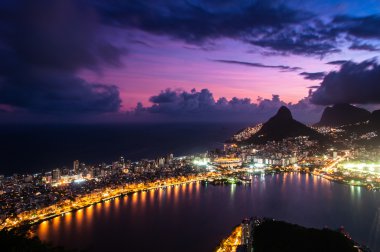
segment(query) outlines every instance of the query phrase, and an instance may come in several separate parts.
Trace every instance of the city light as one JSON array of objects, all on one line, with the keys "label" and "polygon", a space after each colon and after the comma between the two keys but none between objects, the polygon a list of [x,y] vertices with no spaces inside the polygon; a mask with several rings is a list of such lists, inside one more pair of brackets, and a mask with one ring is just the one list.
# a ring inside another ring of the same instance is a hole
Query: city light
[{"label": "city light", "polygon": [[349,170],[355,172],[361,172],[366,173],[379,174],[380,176],[380,164],[374,163],[344,163],[346,164],[342,164],[343,169]]},{"label": "city light", "polygon": [[255,165],[254,163],[254,167],[257,168],[264,168],[265,166],[265,164],[256,163]]},{"label": "city light", "polygon": [[75,178],[74,183],[81,183],[86,181],[86,180],[82,178],[80,179],[76,179]]},{"label": "city light", "polygon": [[199,166],[207,166],[209,164],[209,160],[204,159],[198,160],[200,159],[197,159],[193,161],[193,164]]}]

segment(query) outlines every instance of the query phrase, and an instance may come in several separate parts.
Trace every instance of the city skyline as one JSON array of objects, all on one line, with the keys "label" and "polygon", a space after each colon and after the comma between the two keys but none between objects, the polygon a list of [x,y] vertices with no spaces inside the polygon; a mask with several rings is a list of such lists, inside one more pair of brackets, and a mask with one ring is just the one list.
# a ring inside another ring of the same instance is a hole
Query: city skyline
[{"label": "city skyline", "polygon": [[[142,151],[145,145],[157,143],[161,150],[169,146],[174,147],[173,138],[187,148],[187,154],[176,156],[172,152],[156,153],[154,158],[130,159],[130,155],[117,157],[111,161],[95,161],[100,156],[86,147],[86,142],[71,129],[70,139],[75,140],[76,158],[71,163],[52,169],[34,171],[28,166],[26,172],[0,175],[0,198],[3,202],[0,213],[0,234],[3,240],[22,239],[23,243],[8,243],[5,248],[24,248],[32,246],[40,246],[50,249],[62,244],[68,248],[85,248],[91,251],[119,250],[198,251],[251,251],[261,247],[265,252],[280,251],[288,247],[293,251],[310,251],[318,245],[317,251],[377,251],[379,244],[377,229],[379,225],[379,202],[376,196],[380,188],[379,129],[380,110],[371,113],[350,105],[335,105],[327,114],[339,116],[324,116],[317,126],[309,127],[293,119],[291,111],[283,105],[267,122],[235,132],[218,148],[196,153],[188,150],[193,140],[199,144],[207,139],[197,140],[199,130],[189,135],[190,142],[181,137],[187,132],[179,128],[179,135],[165,125],[146,142],[141,138],[155,127],[151,125],[139,134],[133,133],[139,140],[138,144],[120,139],[125,147],[131,145],[135,151]],[[104,156],[105,143],[118,146],[118,139],[105,141],[107,127],[100,127],[100,139],[93,133],[87,132],[92,139],[90,143]],[[42,154],[44,160],[56,151],[50,149]],[[241,225],[235,226],[231,234],[232,223],[244,217]],[[217,129],[217,124],[213,124],[205,134],[209,134]],[[349,117],[339,117],[341,110],[349,111]],[[195,240],[190,244],[182,242],[184,237]],[[286,238],[280,234],[289,233],[283,229],[295,232]],[[86,152],[90,153],[92,159],[82,160]],[[157,137],[162,134],[166,141],[157,141]],[[122,238],[128,243],[111,242]],[[31,163],[27,158],[21,158],[24,163]],[[272,230],[263,231],[268,224]],[[112,125],[111,129],[115,134],[116,126]],[[158,235],[163,229],[165,237]],[[21,133],[30,137],[27,130]],[[350,215],[340,214],[349,210]],[[221,238],[221,229],[226,237]],[[257,217],[247,219],[250,214]],[[85,126],[86,132],[92,128]],[[60,141],[50,141],[56,145]],[[266,233],[264,237],[258,231]],[[42,155],[35,155],[39,160]]]},{"label": "city skyline", "polygon": [[380,0],[112,0],[1,0],[0,7],[0,248],[5,251],[150,251],[183,252],[206,251],[229,252],[345,251],[380,252]]},{"label": "city skyline", "polygon": [[181,121],[227,121],[231,119],[243,121],[264,121],[281,105],[288,105],[298,120],[310,123],[318,121],[324,107],[336,103],[353,103],[371,110],[378,108],[379,89],[376,84],[380,67],[376,58],[380,49],[378,28],[380,8],[376,1],[269,1],[193,1],[183,2],[166,0],[158,2],[116,1],[111,4],[103,1],[40,1],[33,3],[25,1],[3,1],[0,6],[2,12],[0,38],[2,59],[0,107],[2,123],[23,122],[121,122],[148,121],[152,122]]}]

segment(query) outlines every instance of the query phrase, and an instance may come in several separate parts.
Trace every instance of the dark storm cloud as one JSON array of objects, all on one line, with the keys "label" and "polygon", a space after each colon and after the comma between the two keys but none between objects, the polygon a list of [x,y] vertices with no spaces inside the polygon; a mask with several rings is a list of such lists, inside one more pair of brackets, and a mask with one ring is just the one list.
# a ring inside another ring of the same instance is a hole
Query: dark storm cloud
[{"label": "dark storm cloud", "polygon": [[268,53],[263,53],[266,55],[287,55],[292,54],[296,55],[313,56],[321,56],[323,57],[328,54],[337,53],[341,51],[334,42],[329,40],[321,41],[316,40],[310,43],[306,41],[302,37],[298,37],[299,33],[296,37],[291,38],[286,35],[278,34],[279,35],[272,36],[257,40],[253,40],[249,41],[254,45],[272,50]]},{"label": "dark storm cloud", "polygon": [[353,103],[357,104],[380,103],[380,66],[375,58],[358,63],[349,61],[342,65],[339,71],[334,71],[327,74],[318,89],[313,92],[311,99],[312,102],[316,104],[326,105],[340,103]]},{"label": "dark storm cloud", "polygon": [[157,95],[151,97],[150,100],[153,104],[150,106],[145,107],[139,102],[133,112],[129,113],[129,117],[135,120],[142,119],[149,120],[153,118],[157,120],[163,119],[167,120],[180,121],[233,121],[260,122],[267,119],[275,113],[283,105],[288,106],[294,113],[298,117],[307,122],[314,122],[318,120],[322,109],[321,107],[310,104],[307,98],[300,100],[297,104],[286,103],[280,99],[279,95],[273,95],[271,99],[266,99],[259,97],[255,103],[250,98],[233,98],[229,100],[224,97],[215,100],[212,93],[207,89],[202,89],[200,92],[194,89],[189,92],[181,90],[166,89],[162,91]]},{"label": "dark storm cloud", "polygon": [[169,35],[173,37],[182,39],[189,42],[198,43],[208,40],[222,37],[239,38],[244,35],[251,34],[253,29],[266,27],[279,29],[286,24],[295,23],[305,19],[308,15],[304,13],[290,9],[282,4],[278,1],[221,1],[179,1],[173,0],[145,1],[133,0],[127,1],[117,0],[112,2],[104,1],[92,1],[103,18],[104,22],[109,25],[120,27],[136,28],[145,31],[161,35]]},{"label": "dark storm cloud", "polygon": [[202,44],[220,38],[234,38],[258,46],[266,48],[282,53],[289,53],[307,55],[324,55],[330,53],[338,52],[334,38],[320,35],[317,30],[318,22],[304,28],[304,32],[296,32],[293,26],[307,22],[313,15],[308,12],[289,8],[281,1],[266,1],[262,0],[252,1],[184,1],[164,0],[151,2],[150,1],[113,1],[112,4],[105,1],[94,1],[95,6],[102,15],[103,20],[106,24],[123,28],[135,28],[159,35],[167,35],[194,44]]},{"label": "dark storm cloud", "polygon": [[317,20],[303,22],[298,25],[289,25],[279,31],[274,32],[270,30],[265,30],[257,36],[253,38],[248,38],[247,41],[253,45],[269,49],[274,53],[281,54],[290,54],[310,56],[324,56],[328,54],[340,52],[339,45],[336,34],[330,30],[327,25],[322,22]]},{"label": "dark storm cloud", "polygon": [[373,15],[358,17],[346,16],[337,16],[332,20],[332,24],[337,32],[343,32],[356,38],[375,39],[380,39],[380,15]]},{"label": "dark storm cloud", "polygon": [[105,1],[94,1],[94,5],[102,15],[104,22],[109,25],[125,28],[136,28],[151,33],[170,36],[194,44],[201,44],[219,38],[234,38],[278,53],[287,54],[312,55],[324,55],[341,51],[337,48],[336,33],[332,32],[328,25],[314,18],[314,14],[305,11],[293,9],[285,5],[283,1],[266,1],[262,0],[250,1],[184,1],[164,0],[152,2],[133,1],[115,1],[111,4]]},{"label": "dark storm cloud", "polygon": [[298,75],[300,75],[304,77],[304,79],[311,80],[322,80],[326,74],[325,72],[303,72]]},{"label": "dark storm cloud", "polygon": [[354,17],[346,15],[318,18],[318,14],[288,6],[286,1],[276,0],[271,1],[261,0],[225,0],[221,1],[211,0],[204,1],[198,0],[181,1],[173,0],[163,0],[151,1],[131,0],[127,1],[121,0],[108,1],[100,0],[88,0],[87,3],[95,8],[101,22],[107,26],[112,26],[124,29],[137,29],[153,34],[167,36],[185,41],[191,44],[202,45],[220,38],[229,38],[236,39],[269,51],[265,53],[291,54],[322,57],[328,54],[338,53],[345,42],[353,42],[359,39],[380,39],[380,15]]},{"label": "dark storm cloud", "polygon": [[0,5],[0,55],[1,59],[0,66],[0,104],[3,104],[26,110],[55,113],[108,112],[118,110],[121,102],[117,87],[103,84],[89,83],[76,76],[77,72],[84,69],[89,69],[97,72],[101,71],[102,65],[109,65],[114,67],[122,65],[120,58],[126,51],[113,45],[97,36],[98,28],[98,17],[94,10],[84,5],[79,1],[62,0],[54,1],[29,1],[18,0],[14,1],[3,1]]},{"label": "dark storm cloud", "polygon": [[373,52],[378,51],[380,51],[380,48],[377,47],[371,44],[365,43],[360,43],[356,42],[352,44],[349,48],[349,49],[354,50],[361,50]]},{"label": "dark storm cloud", "polygon": [[[75,1],[76,5],[86,2],[87,9],[83,4],[80,8],[83,16],[77,14],[69,8],[60,8],[60,13],[55,9],[49,11],[56,2],[48,1],[34,5],[52,14],[47,18],[40,20],[43,25],[57,39],[55,47],[46,47],[46,52],[41,59],[41,63],[52,62],[71,68],[81,67],[94,68],[93,62],[104,61],[111,65],[120,66],[119,57],[123,52],[109,44],[98,47],[96,41],[92,40],[98,21],[104,25],[129,30],[135,29],[158,35],[166,36],[184,41],[207,49],[204,45],[220,38],[229,38],[236,39],[269,51],[263,53],[291,54],[322,57],[326,55],[339,52],[343,42],[351,42],[364,38],[379,39],[379,16],[368,16],[362,17],[340,16],[332,17],[330,21],[318,19],[316,14],[287,6],[285,1],[277,0],[272,1],[260,0],[237,0],[209,1],[193,0],[186,1],[168,0],[147,1],[133,0],[126,1],[120,0],[109,1],[99,0]],[[71,20],[69,25],[74,29],[64,29],[63,33],[53,28],[57,23],[56,18],[64,16]],[[70,45],[62,50],[62,55],[71,55],[66,53],[70,51],[73,56],[62,58],[49,57],[51,50],[62,49],[58,42]],[[28,30],[21,27],[23,31],[32,35],[39,30],[32,29]],[[24,14],[29,15],[28,8],[24,8],[24,13],[16,13],[16,19]],[[33,57],[34,52],[26,51],[28,58]],[[83,44],[92,45],[87,48],[80,48]],[[75,24],[84,27],[88,29],[78,29]],[[8,1],[6,5],[13,6],[12,1]],[[6,13],[8,17],[15,16],[11,13]],[[38,39],[30,42],[39,44]],[[93,7],[93,11],[85,10]]]},{"label": "dark storm cloud", "polygon": [[100,84],[89,83],[82,79],[75,77],[70,74],[62,74],[37,71],[39,73],[35,72],[29,73],[18,76],[9,77],[0,84],[1,93],[0,98],[1,103],[11,105],[20,108],[25,108],[32,111],[52,113],[91,113],[117,111],[119,109],[121,101],[119,97],[119,92],[116,86]]},{"label": "dark storm cloud", "polygon": [[347,16],[335,16],[329,21],[314,18],[303,22],[298,25],[290,24],[286,26],[282,29],[274,32],[270,30],[264,31],[255,38],[247,40],[254,45],[269,49],[280,54],[287,54],[287,53],[303,55],[318,55],[323,56],[328,54],[340,52],[346,42],[351,43],[350,49],[373,51],[377,51],[378,47],[362,41],[365,40],[374,40],[378,41],[380,38],[380,15],[372,15],[368,16],[357,17]]},{"label": "dark storm cloud", "polygon": [[230,0],[218,1],[177,1],[173,0],[143,1],[134,0],[128,1],[116,0],[111,2],[99,0],[90,1],[98,11],[104,24],[129,29],[137,29],[158,35],[164,35],[183,40],[189,43],[200,45],[221,38],[233,38],[269,50],[269,53],[286,54],[292,54],[322,57],[326,55],[339,52],[344,41],[353,41],[358,38],[378,38],[379,16],[358,17],[344,16],[336,16],[328,20],[319,19],[316,14],[304,10],[292,8],[286,5],[286,1],[268,1],[262,0],[250,1],[244,0],[234,1]]},{"label": "dark storm cloud", "polygon": [[299,67],[293,67],[282,65],[267,65],[259,63],[249,62],[240,61],[230,60],[213,60],[213,61],[222,63],[233,64],[242,65],[251,67],[266,68],[270,68],[277,69],[285,71],[297,71],[303,69]]}]

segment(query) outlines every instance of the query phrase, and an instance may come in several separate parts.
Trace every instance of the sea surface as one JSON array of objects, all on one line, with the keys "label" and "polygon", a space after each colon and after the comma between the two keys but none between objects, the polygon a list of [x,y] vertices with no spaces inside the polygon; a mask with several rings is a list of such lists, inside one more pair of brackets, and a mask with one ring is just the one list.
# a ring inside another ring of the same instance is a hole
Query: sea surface
[{"label": "sea surface", "polygon": [[235,185],[215,186],[196,183],[163,189],[137,193],[94,205],[44,222],[35,227],[38,235],[42,240],[69,248],[83,249],[89,251],[166,251],[170,252],[189,251],[195,252],[212,251],[222,239],[229,235],[235,225],[239,224],[243,218],[253,216],[266,216],[306,226],[319,228],[328,227],[335,229],[343,226],[356,241],[369,245],[374,252],[380,251],[380,192],[369,191],[363,188],[335,183],[309,174],[289,173],[253,177],[250,185]]},{"label": "sea surface", "polygon": [[[374,252],[380,251],[380,192],[372,192],[362,188],[334,183],[314,176],[294,173],[253,178],[251,186],[204,186],[198,183],[147,192],[142,192],[98,204],[42,223],[35,227],[40,238],[56,245],[91,251],[212,251],[218,243],[230,233],[234,226],[240,223],[243,218],[253,216],[265,216],[313,227],[322,228],[326,226],[333,228],[344,226],[354,239],[371,247]],[[222,146],[224,140],[230,137],[236,131],[251,124],[243,123],[217,124],[195,123],[181,124],[84,125],[0,125],[0,174],[9,175],[16,173],[31,173],[44,171],[63,166],[71,167],[74,159],[87,163],[111,162],[123,155],[126,159],[137,160],[143,158],[153,158],[171,153],[177,156],[202,152]]]},{"label": "sea surface", "polygon": [[20,174],[47,171],[65,166],[72,168],[74,159],[85,163],[94,164],[118,160],[121,156],[134,161],[144,158],[154,158],[172,153],[176,156],[203,152],[215,148],[220,148],[225,140],[232,136],[235,132],[249,125],[249,123],[179,123],[163,124],[130,124],[108,125],[0,125],[0,174],[8,176],[16,173]]}]

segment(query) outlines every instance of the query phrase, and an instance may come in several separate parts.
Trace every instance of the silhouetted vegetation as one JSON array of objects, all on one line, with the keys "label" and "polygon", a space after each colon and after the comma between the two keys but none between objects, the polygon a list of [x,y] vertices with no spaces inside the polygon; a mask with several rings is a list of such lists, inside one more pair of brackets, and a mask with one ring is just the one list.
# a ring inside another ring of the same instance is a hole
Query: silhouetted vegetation
[{"label": "silhouetted vegetation", "polygon": [[337,252],[335,251],[345,252],[358,251],[354,246],[354,241],[344,236],[342,233],[328,229],[324,229],[320,230],[312,228],[307,228],[285,222],[269,220],[265,220],[262,224],[255,228],[253,236],[254,238],[253,246],[255,252],[306,252],[304,251],[313,252],[318,252],[322,251],[327,252]]}]

